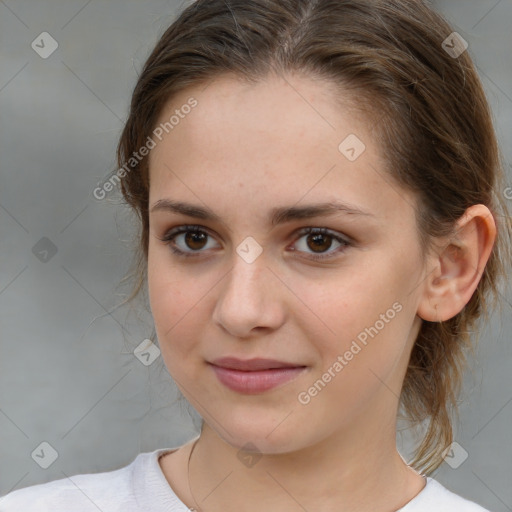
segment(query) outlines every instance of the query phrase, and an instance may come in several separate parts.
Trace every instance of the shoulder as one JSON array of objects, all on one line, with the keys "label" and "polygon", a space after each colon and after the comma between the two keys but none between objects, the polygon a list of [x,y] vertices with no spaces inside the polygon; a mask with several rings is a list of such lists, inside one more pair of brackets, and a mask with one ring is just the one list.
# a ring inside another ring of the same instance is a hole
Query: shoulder
[{"label": "shoulder", "polygon": [[455,510],[458,512],[491,512],[476,503],[466,499],[454,493],[446,488],[435,479],[428,477],[426,487],[410,502],[404,507],[397,512],[430,512],[434,510],[437,512],[452,512]]},{"label": "shoulder", "polygon": [[137,456],[134,461],[127,466],[113,471],[93,474],[80,474],[61,479],[16,490],[0,498],[0,512],[90,512],[97,512],[101,510],[130,512],[135,509],[129,505],[134,501],[131,482],[134,468],[149,454],[144,453]]}]

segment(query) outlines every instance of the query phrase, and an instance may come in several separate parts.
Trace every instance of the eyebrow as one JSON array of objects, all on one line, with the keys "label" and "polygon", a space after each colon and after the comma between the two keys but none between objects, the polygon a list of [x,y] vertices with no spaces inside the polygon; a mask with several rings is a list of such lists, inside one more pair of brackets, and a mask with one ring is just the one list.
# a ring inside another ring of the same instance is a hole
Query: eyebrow
[{"label": "eyebrow", "polygon": [[[269,216],[270,224],[273,226],[295,220],[329,216],[338,213],[344,213],[348,215],[361,216],[375,216],[371,213],[363,210],[353,205],[345,204],[337,202],[326,202],[324,203],[311,204],[298,207],[294,206],[276,207],[270,210]],[[150,211],[152,212],[161,211],[182,214],[187,216],[205,220],[216,221],[222,223],[222,219],[209,208],[178,201],[173,201],[169,199],[160,199],[154,203]]]}]

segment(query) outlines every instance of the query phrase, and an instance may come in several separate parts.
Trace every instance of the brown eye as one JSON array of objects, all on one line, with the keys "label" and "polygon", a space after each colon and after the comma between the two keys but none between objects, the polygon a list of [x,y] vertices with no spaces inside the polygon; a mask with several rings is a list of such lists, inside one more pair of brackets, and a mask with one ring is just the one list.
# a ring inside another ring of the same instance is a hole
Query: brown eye
[{"label": "brown eye", "polygon": [[190,232],[190,231],[185,233],[184,242],[188,248],[195,250],[199,250],[203,248],[206,244],[207,239],[208,235],[203,232]]},{"label": "brown eye", "polygon": [[312,249],[313,251],[318,252],[322,252],[329,249],[331,247],[333,238],[332,236],[321,233],[315,233],[307,236],[308,243],[308,247]]},{"label": "brown eye", "polygon": [[176,254],[186,257],[191,256],[198,256],[205,252],[203,249],[207,248],[209,239],[214,239],[206,230],[202,229],[198,226],[179,226],[168,231],[161,240],[171,246],[171,250]]},{"label": "brown eye", "polygon": [[[336,234],[331,232],[325,228],[305,228],[298,234],[303,235],[299,240],[304,239],[307,241],[301,245],[300,252],[304,252],[309,255],[308,258],[315,260],[320,260],[334,257],[345,250],[348,247],[352,245],[350,241]],[[332,246],[333,242],[339,245],[335,249],[335,251],[327,252]]]},{"label": "brown eye", "polygon": [[[300,246],[298,251],[294,247],[293,251],[306,253],[306,258],[319,261],[325,259],[334,257],[345,251],[348,247],[352,245],[351,241],[325,228],[303,228],[299,234],[301,235],[297,244]],[[171,250],[179,256],[188,257],[193,257],[200,256],[207,251],[202,249],[208,249],[208,242],[215,239],[206,229],[203,229],[199,226],[190,226],[187,225],[174,228],[167,232],[161,240],[170,246]],[[338,244],[333,251],[327,252],[333,245],[333,243]]]}]

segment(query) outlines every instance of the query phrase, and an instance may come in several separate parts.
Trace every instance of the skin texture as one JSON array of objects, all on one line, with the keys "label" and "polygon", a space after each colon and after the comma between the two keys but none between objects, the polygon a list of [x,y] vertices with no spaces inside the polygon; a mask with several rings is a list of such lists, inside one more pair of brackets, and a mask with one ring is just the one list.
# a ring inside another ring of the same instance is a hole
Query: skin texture
[{"label": "skin texture", "polygon": [[[339,511],[395,511],[423,490],[426,480],[406,465],[396,449],[396,418],[399,396],[411,351],[423,319],[433,321],[448,320],[465,306],[477,285],[495,239],[495,225],[488,209],[482,205],[472,206],[460,222],[457,241],[439,240],[439,248],[423,264],[414,214],[415,198],[385,175],[382,150],[375,142],[369,120],[337,105],[330,87],[303,76],[287,75],[248,85],[226,75],[205,86],[190,88],[173,97],[160,116],[162,122],[193,95],[199,104],[150,151],[150,209],[158,199],[184,201],[213,210],[222,220],[212,221],[164,211],[151,212],[148,263],[149,298],[164,363],[183,394],[206,421],[191,461],[190,474],[193,495],[202,510],[287,511],[306,510]],[[255,395],[238,394],[221,384],[206,361],[229,355],[243,359],[266,357],[308,366],[306,371],[280,387]],[[328,201],[349,203],[372,214],[365,217],[340,213],[331,216],[295,220],[273,227],[268,222],[269,211],[276,206],[297,206]],[[366,328],[384,324],[359,352],[305,405],[297,397],[319,380]],[[197,508],[188,491],[186,467],[190,443],[160,461],[166,479],[187,506]],[[187,247],[184,233],[175,237],[174,245],[197,256],[179,257],[161,239],[171,228],[185,224],[200,225],[209,237]],[[344,248],[327,234],[316,251],[312,235],[297,233],[304,227],[323,227],[353,242]],[[348,160],[337,147],[350,134],[355,134],[367,147],[355,161]],[[253,237],[264,251],[250,264],[235,249],[248,237]],[[248,441],[258,448],[258,461],[249,467],[237,456]],[[375,323],[397,302],[401,307],[387,322]],[[309,257],[322,252],[333,257],[316,262]]]}]

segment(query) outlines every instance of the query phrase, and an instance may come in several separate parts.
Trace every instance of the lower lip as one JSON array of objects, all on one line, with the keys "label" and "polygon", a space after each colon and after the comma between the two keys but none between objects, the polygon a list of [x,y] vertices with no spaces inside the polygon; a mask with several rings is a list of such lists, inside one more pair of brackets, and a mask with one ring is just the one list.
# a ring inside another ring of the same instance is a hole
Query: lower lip
[{"label": "lower lip", "polygon": [[238,392],[248,394],[257,394],[274,388],[292,380],[306,369],[306,367],[283,368],[254,371],[245,371],[229,369],[212,365],[211,366],[220,382],[232,390]]}]

